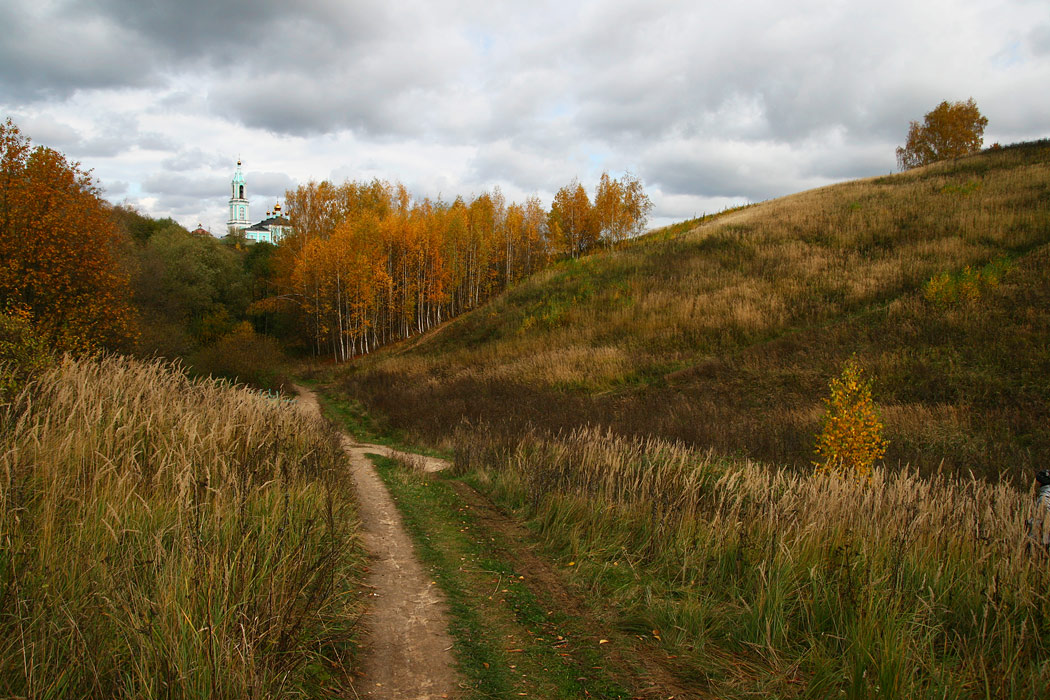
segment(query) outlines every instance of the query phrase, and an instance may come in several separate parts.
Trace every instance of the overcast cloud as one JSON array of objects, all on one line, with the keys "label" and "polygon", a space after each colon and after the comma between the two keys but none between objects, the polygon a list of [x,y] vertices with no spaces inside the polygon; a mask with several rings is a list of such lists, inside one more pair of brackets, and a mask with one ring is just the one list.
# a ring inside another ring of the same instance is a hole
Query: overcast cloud
[{"label": "overcast cloud", "polygon": [[54,147],[93,170],[109,197],[193,227],[199,222],[223,234],[229,185],[237,157],[243,158],[253,219],[260,219],[286,189],[313,179],[400,179],[418,196],[470,196],[499,185],[512,201],[536,192],[548,203],[555,189],[576,177],[592,188],[602,170],[640,175],[655,203],[654,224],[851,178],[890,172],[908,125],[941,101],[974,98],[989,121],[986,144],[1050,137],[1050,14],[1045,1],[910,0],[697,2],[693,0],[501,3],[477,0],[449,3],[424,0],[238,0],[3,0],[0,5],[0,116],[9,116],[37,143]]}]

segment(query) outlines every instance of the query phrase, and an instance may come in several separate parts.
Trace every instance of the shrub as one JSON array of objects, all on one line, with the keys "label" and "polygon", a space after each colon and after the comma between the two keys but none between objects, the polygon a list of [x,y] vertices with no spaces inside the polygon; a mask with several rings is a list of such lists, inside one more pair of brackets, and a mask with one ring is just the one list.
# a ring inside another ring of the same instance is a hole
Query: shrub
[{"label": "shrub", "polygon": [[887,442],[881,437],[882,425],[877,414],[871,394],[871,380],[865,379],[863,371],[855,357],[851,357],[845,364],[841,375],[829,382],[830,396],[825,400],[826,410],[822,420],[823,429],[817,440],[816,452],[821,461],[815,462],[817,474],[833,473],[842,476],[870,477],[872,464],[884,455]]},{"label": "shrub", "polygon": [[47,367],[52,363],[53,357],[43,339],[34,331],[29,314],[22,309],[14,308],[0,314],[0,405],[6,403],[19,392],[27,380]]},{"label": "shrub", "polygon": [[190,359],[194,370],[200,373],[229,379],[268,389],[281,389],[285,381],[278,370],[285,358],[278,343],[271,337],[255,333],[250,323],[242,322],[212,345],[201,350]]},{"label": "shrub", "polygon": [[954,305],[960,302],[976,303],[985,291],[996,288],[1000,283],[1002,277],[1011,268],[1011,260],[1006,257],[999,257],[978,269],[968,265],[956,274],[944,272],[933,276],[925,285],[923,291],[924,298],[935,305],[943,307]]}]

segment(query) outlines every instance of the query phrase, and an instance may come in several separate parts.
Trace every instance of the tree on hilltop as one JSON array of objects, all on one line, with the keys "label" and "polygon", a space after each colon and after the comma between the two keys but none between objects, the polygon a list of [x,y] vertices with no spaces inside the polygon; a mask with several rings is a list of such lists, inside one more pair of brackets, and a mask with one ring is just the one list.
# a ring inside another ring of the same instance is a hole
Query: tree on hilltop
[{"label": "tree on hilltop", "polygon": [[924,123],[911,122],[905,146],[896,148],[898,166],[904,170],[943,160],[961,157],[979,151],[983,142],[983,134],[989,120],[981,114],[974,100],[970,97],[968,101],[950,103],[944,100],[933,110],[925,115]]}]

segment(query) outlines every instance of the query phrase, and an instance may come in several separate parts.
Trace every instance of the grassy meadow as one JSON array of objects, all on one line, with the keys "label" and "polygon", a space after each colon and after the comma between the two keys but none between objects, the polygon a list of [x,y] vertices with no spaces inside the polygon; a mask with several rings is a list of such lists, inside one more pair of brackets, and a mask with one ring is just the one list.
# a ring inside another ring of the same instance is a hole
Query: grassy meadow
[{"label": "grassy meadow", "polygon": [[885,462],[930,473],[943,470],[1031,482],[1031,469],[1050,462],[1050,365],[1046,351],[1050,330],[1050,142],[1008,147],[899,174],[830,186],[655,231],[615,251],[564,262],[538,274],[485,306],[422,338],[360,361],[337,377],[343,391],[420,440],[438,442],[463,420],[509,435],[595,424],[626,436],[654,436],[783,465],[809,467],[828,381],[854,353],[872,378],[890,443]]},{"label": "grassy meadow", "polygon": [[[374,427],[456,452],[455,474],[525,521],[568,579],[625,632],[659,645],[701,696],[728,698],[1039,698],[1050,685],[1050,556],[1039,541],[1050,522],[1032,498],[1033,471],[1050,460],[1050,141],[1009,147],[894,175],[838,184],[655,231],[616,250],[557,264],[440,330],[331,372],[328,390],[358,416],[371,412]],[[853,356],[871,379],[889,450],[868,480],[813,475],[814,446],[831,380]]]},{"label": "grassy meadow", "polygon": [[530,434],[514,440],[462,429],[456,436],[458,474],[527,521],[570,579],[608,610],[622,629],[662,645],[704,696],[724,698],[1038,698],[1050,687],[1050,560],[1044,548],[1031,544],[1025,524],[1033,516],[1050,532],[1050,514],[1037,514],[1033,499],[1008,485],[952,476],[918,477],[913,471],[877,469],[869,482],[807,476],[746,461],[721,458],[661,440],[620,438],[591,427],[556,436]]},{"label": "grassy meadow", "polygon": [[222,698],[307,697],[348,691],[353,628],[361,608],[356,585],[362,564],[353,508],[340,484],[345,460],[329,428],[297,407],[227,384],[191,379],[171,365],[114,358],[64,360],[41,373],[0,408],[0,697]]}]

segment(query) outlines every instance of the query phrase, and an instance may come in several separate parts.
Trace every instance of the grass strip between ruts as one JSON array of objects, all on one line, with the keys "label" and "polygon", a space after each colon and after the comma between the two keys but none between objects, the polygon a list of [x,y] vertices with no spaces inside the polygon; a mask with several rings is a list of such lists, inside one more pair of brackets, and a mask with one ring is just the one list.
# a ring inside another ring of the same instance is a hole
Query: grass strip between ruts
[{"label": "grass strip between ruts", "polygon": [[518,572],[502,555],[503,542],[477,526],[469,506],[457,496],[451,478],[408,471],[390,459],[371,455],[379,473],[397,505],[406,528],[416,544],[418,554],[446,596],[451,619],[450,630],[461,671],[469,680],[471,691],[469,697],[628,698],[632,696],[615,682],[599,648],[584,641],[588,632],[546,600],[543,592],[531,590],[525,577],[529,572]]}]

